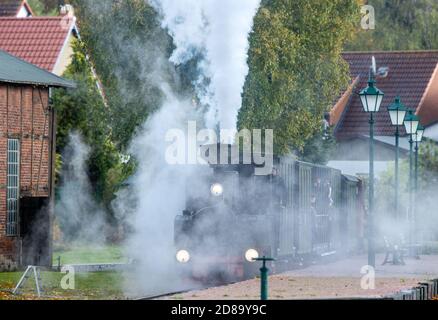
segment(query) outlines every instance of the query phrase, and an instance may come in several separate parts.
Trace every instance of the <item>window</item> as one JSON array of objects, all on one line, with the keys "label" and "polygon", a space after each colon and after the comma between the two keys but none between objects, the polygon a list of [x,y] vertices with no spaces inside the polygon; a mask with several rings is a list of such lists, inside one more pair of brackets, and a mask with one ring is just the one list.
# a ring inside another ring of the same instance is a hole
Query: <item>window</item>
[{"label": "window", "polygon": [[7,161],[8,165],[7,178],[7,236],[18,236],[18,223],[19,201],[19,178],[20,160],[19,139],[8,139],[8,148]]}]

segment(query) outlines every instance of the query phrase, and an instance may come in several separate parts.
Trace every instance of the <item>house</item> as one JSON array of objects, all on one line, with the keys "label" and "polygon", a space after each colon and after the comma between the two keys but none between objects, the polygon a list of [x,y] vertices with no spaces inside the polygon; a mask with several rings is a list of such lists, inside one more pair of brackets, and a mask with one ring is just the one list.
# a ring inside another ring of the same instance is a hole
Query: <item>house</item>
[{"label": "house", "polygon": [[27,2],[26,0],[0,0],[0,17],[5,17],[26,18],[34,15],[31,8]]},{"label": "house", "polygon": [[[55,17],[30,17],[26,18],[4,17],[0,17],[0,49],[59,76],[62,76],[72,61],[73,48],[72,43],[76,38],[80,40],[80,36],[75,17],[73,7],[69,5],[61,6],[60,15]],[[86,56],[87,60],[99,91],[105,104],[106,101],[102,85],[92,64],[87,54]]]},{"label": "house", "polygon": [[0,270],[11,269],[24,265],[34,265],[51,266],[51,237],[52,213],[54,194],[54,174],[56,133],[55,126],[55,111],[51,108],[50,99],[51,88],[73,88],[74,84],[55,75],[0,50]]},{"label": "house", "polygon": [[[430,129],[437,126],[438,118],[438,51],[401,51],[397,52],[344,52],[343,57],[349,64],[352,81],[349,87],[340,97],[330,112],[329,123],[333,128],[338,144],[337,149],[328,165],[342,170],[346,173],[354,175],[359,174],[367,175],[369,171],[369,115],[363,111],[362,105],[357,92],[366,87],[372,62],[372,57],[375,57],[377,76],[376,74],[377,87],[382,90],[385,94],[380,110],[375,116],[375,169],[377,174],[388,169],[394,163],[395,155],[395,129],[391,124],[390,118],[387,108],[399,95],[403,104],[420,116],[422,125],[426,126],[426,137]],[[400,141],[401,155],[407,156],[409,148],[408,139],[405,134],[404,128],[400,128],[402,137]]]},{"label": "house", "polygon": [[17,57],[55,74],[61,76],[71,62],[71,57],[73,50],[71,45],[74,38],[78,37],[78,30],[76,24],[76,19],[74,16],[64,15],[65,16],[47,17],[32,17],[24,19],[20,18],[0,18],[0,49],[5,51]]}]

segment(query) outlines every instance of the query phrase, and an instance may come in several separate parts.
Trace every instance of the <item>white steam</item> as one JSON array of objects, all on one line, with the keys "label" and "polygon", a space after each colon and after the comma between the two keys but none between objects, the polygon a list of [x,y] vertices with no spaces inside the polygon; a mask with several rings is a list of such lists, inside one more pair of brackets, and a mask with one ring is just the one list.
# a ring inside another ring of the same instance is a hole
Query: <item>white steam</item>
[{"label": "white steam", "polygon": [[134,259],[136,268],[136,276],[135,283],[128,282],[129,289],[128,294],[155,293],[178,288],[178,276],[175,271],[175,250],[173,242],[173,229],[175,216],[181,213],[185,204],[185,179],[190,170],[185,166],[178,166],[166,164],[165,157],[167,145],[164,139],[167,131],[175,128],[186,129],[188,117],[193,109],[191,102],[178,100],[167,89],[163,88],[167,98],[161,109],[150,118],[131,144],[131,152],[138,160],[138,169],[129,186],[130,197],[118,197],[116,202],[118,208],[130,208],[131,198],[135,199],[135,209],[131,221],[134,231],[126,243],[129,256]]},{"label": "white steam", "polygon": [[72,133],[69,138],[69,142],[63,153],[63,170],[61,176],[61,184],[59,192],[59,199],[56,203],[55,211],[60,222],[64,241],[86,243],[91,241],[95,244],[104,242],[105,237],[104,230],[105,224],[104,220],[105,214],[91,196],[93,194],[89,178],[87,174],[87,162],[90,152],[90,148],[83,141],[81,137],[78,133]]},{"label": "white steam", "polygon": [[[169,130],[180,129],[187,133],[188,121],[206,122],[207,128],[216,129],[218,122],[224,129],[235,129],[238,111],[241,106],[241,93],[248,70],[247,61],[248,37],[260,0],[233,1],[229,0],[183,1],[154,0],[148,1],[159,12],[162,19],[162,27],[167,29],[173,40],[176,48],[170,59],[171,64],[178,66],[198,57],[197,74],[194,86],[202,108],[196,108],[190,98],[184,99],[178,97],[178,93],[172,91],[166,72],[169,61],[155,49],[156,44],[139,42],[136,38],[125,39],[113,38],[125,49],[125,54],[139,59],[138,77],[159,87],[165,98],[159,110],[148,119],[131,143],[130,152],[138,162],[137,172],[129,181],[127,187],[119,192],[116,200],[112,203],[116,216],[126,218],[132,229],[126,242],[126,254],[135,261],[133,265],[135,277],[133,282],[128,276],[126,286],[126,294],[141,295],[178,289],[187,284],[179,284],[175,259],[174,234],[174,220],[185,208],[186,177],[193,176],[193,172],[207,168],[196,166],[177,166],[167,164],[165,160],[166,150],[170,144],[164,140]],[[88,1],[90,6],[100,19],[110,8],[95,1]],[[130,92],[121,85],[120,91],[129,98]],[[189,189],[195,185],[196,181],[189,181]]]},{"label": "white steam", "polygon": [[238,112],[242,102],[241,93],[248,72],[247,55],[249,45],[248,37],[253,25],[253,19],[260,4],[260,0],[247,0],[243,1],[229,0],[178,0],[152,0],[151,4],[162,14],[162,26],[167,29],[174,41],[176,48],[170,59],[175,65],[183,64],[195,57],[201,57],[197,64],[199,74],[195,84],[197,94],[201,104],[208,109],[204,117],[208,129],[215,129],[219,123],[222,129],[235,130]]}]

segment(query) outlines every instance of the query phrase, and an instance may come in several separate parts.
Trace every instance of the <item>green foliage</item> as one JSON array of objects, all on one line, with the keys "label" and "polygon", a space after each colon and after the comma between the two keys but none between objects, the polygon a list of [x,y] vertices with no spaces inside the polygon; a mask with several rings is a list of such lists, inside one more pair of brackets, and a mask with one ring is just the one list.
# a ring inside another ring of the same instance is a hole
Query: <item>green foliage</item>
[{"label": "green foliage", "polygon": [[76,0],[72,2],[75,6],[79,21],[82,38],[86,44],[86,50],[92,59],[104,87],[108,104],[108,123],[112,129],[113,140],[119,149],[125,149],[129,143],[139,126],[143,124],[149,115],[155,111],[161,104],[163,96],[161,85],[164,82],[177,84],[174,68],[168,61],[172,46],[172,41],[161,27],[156,13],[150,5],[145,0],[127,0],[98,2],[86,0]]},{"label": "green foliage", "polygon": [[[79,130],[85,138],[87,143],[97,139],[104,140],[109,133],[108,117],[104,103],[97,89],[95,81],[90,71],[90,67],[85,57],[83,45],[80,41],[74,40],[72,45],[73,49],[72,61],[63,76],[73,80],[77,83],[77,89],[66,91],[57,91],[53,98],[58,115],[57,148],[58,152],[62,151],[68,142],[68,135],[74,129]],[[91,120],[100,120],[95,122]]]},{"label": "green foliage", "polygon": [[[386,171],[379,175],[379,178],[376,185],[376,207],[379,212],[392,214],[395,206],[395,166],[391,165]],[[408,206],[409,192],[409,159],[400,160],[399,169],[399,200],[400,212],[406,212]]]},{"label": "green foliage", "polygon": [[[81,42],[77,41],[73,44],[74,48],[73,60],[66,73],[66,77],[75,80],[78,85],[76,90],[58,92],[54,98],[59,117],[58,130],[58,152],[62,152],[68,141],[68,135],[73,130],[78,130],[92,149],[88,163],[88,174],[95,193],[95,197],[108,213],[113,213],[110,204],[123,181],[135,171],[135,161],[124,162],[122,154],[126,150],[136,131],[161,104],[163,96],[162,82],[170,83],[174,91],[180,91],[181,82],[173,67],[168,61],[172,46],[172,41],[161,27],[155,11],[143,0],[96,1],[84,0],[74,0],[69,2],[74,5],[81,34]],[[103,101],[91,72],[90,63],[86,58],[88,54],[102,84],[106,103]],[[185,79],[185,89],[189,81]]]},{"label": "green foliage", "polygon": [[331,128],[326,132],[323,130],[319,130],[321,131],[315,133],[313,137],[307,141],[302,151],[297,154],[301,160],[311,163],[321,164],[325,165],[330,159],[335,149],[336,142]]},{"label": "green foliage", "polygon": [[295,150],[303,157],[322,163],[322,158],[317,156],[317,151],[312,146],[317,140],[322,141],[322,121],[324,114],[328,110],[342,90],[348,85],[349,77],[348,66],[340,55],[345,41],[350,37],[355,22],[359,21],[359,9],[357,0],[315,1],[298,0],[296,1],[282,0],[263,1],[262,6],[255,18],[253,31],[250,36],[249,65],[250,69],[244,89],[242,110],[239,115],[238,124],[239,128],[274,129],[274,150],[279,154],[285,154]]},{"label": "green foliage", "polygon": [[[125,163],[113,140],[108,111],[98,90],[89,65],[85,57],[83,45],[78,41],[74,40],[72,62],[65,72],[64,76],[75,81],[77,85],[76,90],[60,90],[55,93],[53,98],[58,117],[58,125],[57,152],[61,154],[68,141],[70,132],[76,130],[80,132],[86,143],[92,148],[88,164],[90,181],[95,190],[95,197],[110,213],[110,204],[118,187],[134,170],[134,166],[131,162]],[[59,160],[57,162],[59,168]]]},{"label": "green foliage", "polygon": [[[438,185],[438,147],[435,142],[428,140],[421,144],[419,148],[418,165],[418,186],[419,192],[417,196],[417,200],[418,208],[427,207],[431,201],[436,206],[436,189]],[[380,175],[376,191],[377,205],[381,212],[392,212],[394,205],[395,183],[394,172],[395,174],[394,166],[390,166],[387,171]],[[409,193],[409,158],[400,161],[399,186],[399,199],[401,206],[401,212],[406,212],[408,207]]]},{"label": "green foliage", "polygon": [[55,251],[53,253],[53,265],[57,266],[58,262],[58,257],[61,257],[61,265],[72,264],[82,264],[113,263],[127,263],[128,259],[124,256],[122,248],[119,246],[113,245],[99,246],[95,246],[92,244],[88,246],[84,246],[74,245],[70,247],[66,248],[55,248]]},{"label": "green foliage", "polygon": [[438,49],[438,2],[435,0],[368,0],[367,3],[375,8],[376,20],[376,26],[375,30],[363,30],[358,27],[358,31],[356,37],[346,47],[347,50],[357,51],[380,50],[407,50]]},{"label": "green foliage", "polygon": [[436,143],[432,141],[428,140],[423,142],[420,148],[419,153],[419,172],[421,180],[421,185],[423,189],[430,188],[434,186],[438,186],[438,147]]},{"label": "green foliage", "polygon": [[54,1],[46,0],[27,0],[27,1],[31,8],[35,16],[57,16],[59,11],[57,7],[57,3],[54,3]]}]

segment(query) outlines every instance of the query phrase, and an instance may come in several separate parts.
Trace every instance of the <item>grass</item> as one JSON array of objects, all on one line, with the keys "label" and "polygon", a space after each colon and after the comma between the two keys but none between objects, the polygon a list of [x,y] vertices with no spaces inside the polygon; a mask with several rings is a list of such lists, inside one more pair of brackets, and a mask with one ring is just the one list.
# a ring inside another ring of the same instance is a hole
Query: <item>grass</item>
[{"label": "grass", "polygon": [[[65,290],[61,288],[61,281],[65,274],[54,272],[42,272],[41,276],[44,292],[44,299],[67,300],[71,299],[86,300],[112,300],[125,298],[122,288],[124,279],[122,273],[118,272],[106,272],[79,274],[75,275],[75,290]],[[25,299],[30,300],[37,299],[33,278],[29,278],[22,291],[22,295],[18,296],[14,296],[10,293],[18,282],[23,272],[11,272],[9,273],[0,273],[0,300],[10,300]]]},{"label": "grass", "polygon": [[56,265],[58,264],[58,257],[61,257],[61,265],[70,264],[80,264],[103,263],[127,263],[128,260],[123,254],[121,246],[111,245],[106,246],[97,246],[93,247],[85,246],[74,246],[70,248],[54,250],[53,255],[53,264]]},{"label": "grass", "polygon": [[[44,293],[44,299],[80,299],[105,300],[124,299],[123,289],[124,275],[120,272],[75,273],[75,290],[65,290],[61,288],[61,280],[66,275],[58,272],[42,272],[41,274]],[[84,246],[77,245],[67,248],[57,248],[53,254],[53,265],[59,264],[57,258],[61,257],[61,265],[72,264],[113,263],[125,263],[129,261],[123,254],[121,247],[113,245],[103,246]],[[22,276],[23,272],[11,272],[7,273],[0,273],[0,300],[32,299],[39,299],[36,295],[34,279],[30,277],[22,291],[23,295],[17,296],[10,294]]]}]

